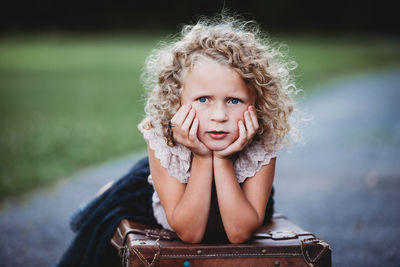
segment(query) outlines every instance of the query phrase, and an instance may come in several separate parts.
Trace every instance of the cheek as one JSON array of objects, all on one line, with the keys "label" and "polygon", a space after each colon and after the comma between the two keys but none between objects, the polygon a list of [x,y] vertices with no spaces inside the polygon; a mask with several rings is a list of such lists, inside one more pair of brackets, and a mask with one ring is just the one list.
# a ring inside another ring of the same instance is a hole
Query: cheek
[{"label": "cheek", "polygon": [[194,111],[195,109],[196,114],[195,119],[196,117],[199,121],[199,128],[203,126],[205,122],[206,117],[205,112],[201,111],[201,109],[199,109],[193,106]]},{"label": "cheek", "polygon": [[239,110],[235,110],[230,114],[232,114],[231,118],[236,122],[236,125],[240,120],[244,121],[244,112],[247,110],[245,109],[237,109]]},{"label": "cheek", "polygon": [[206,123],[206,119],[204,115],[200,114],[196,115],[196,116],[199,121],[199,127],[202,128],[204,127]]},{"label": "cheek", "polygon": [[231,116],[231,118],[234,123],[234,125],[232,125],[233,129],[234,130],[236,134],[235,138],[237,138],[239,135],[239,128],[238,123],[241,119],[244,123],[244,112],[247,110],[245,109],[240,109],[232,111]]}]

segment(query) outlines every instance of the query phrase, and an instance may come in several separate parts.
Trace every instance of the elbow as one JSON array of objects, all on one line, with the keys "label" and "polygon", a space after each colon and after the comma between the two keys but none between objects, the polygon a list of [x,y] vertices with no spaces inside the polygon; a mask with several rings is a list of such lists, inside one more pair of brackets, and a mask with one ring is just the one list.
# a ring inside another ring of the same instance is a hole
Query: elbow
[{"label": "elbow", "polygon": [[177,231],[177,234],[182,241],[186,243],[189,243],[196,244],[201,242],[203,238],[203,234],[202,234],[198,232],[197,233],[192,231],[185,231],[187,232],[182,232],[178,233]]},{"label": "elbow", "polygon": [[194,243],[192,244],[200,243],[202,240],[204,235],[204,231],[201,231],[195,228],[188,227],[185,223],[183,227],[179,225],[172,224],[169,225],[174,229],[174,230],[180,239],[182,241],[186,243]]},{"label": "elbow", "polygon": [[227,236],[231,244],[239,244],[244,243],[249,240],[252,235],[252,232],[248,231],[247,231],[233,230],[235,231],[231,231],[227,232]]},{"label": "elbow", "polygon": [[248,224],[244,225],[231,225],[231,227],[227,228],[225,228],[227,236],[231,244],[238,244],[247,242],[252,236],[254,231],[261,225],[262,225],[262,222],[257,222],[252,225]]}]

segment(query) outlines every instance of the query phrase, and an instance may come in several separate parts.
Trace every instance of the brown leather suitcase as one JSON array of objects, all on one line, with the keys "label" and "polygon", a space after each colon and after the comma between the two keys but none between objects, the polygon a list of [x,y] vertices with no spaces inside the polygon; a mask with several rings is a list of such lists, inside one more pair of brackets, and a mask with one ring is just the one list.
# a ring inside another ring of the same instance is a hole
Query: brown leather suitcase
[{"label": "brown leather suitcase", "polygon": [[189,244],[181,242],[174,233],[160,228],[148,227],[144,225],[126,220],[122,220],[111,241],[112,245],[119,250],[123,266],[220,266],[331,266],[331,248],[326,242],[305,231],[281,215],[274,215],[272,222],[259,228],[248,242],[243,244]]}]

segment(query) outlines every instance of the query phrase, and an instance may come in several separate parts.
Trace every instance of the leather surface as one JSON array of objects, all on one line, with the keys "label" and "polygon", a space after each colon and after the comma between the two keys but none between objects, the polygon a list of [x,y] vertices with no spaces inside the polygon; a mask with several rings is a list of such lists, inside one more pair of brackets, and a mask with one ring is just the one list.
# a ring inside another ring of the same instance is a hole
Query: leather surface
[{"label": "leather surface", "polygon": [[[182,266],[185,261],[189,261],[190,266],[258,266],[261,262],[271,266],[288,266],[330,266],[331,255],[330,247],[311,233],[304,230],[283,216],[275,214],[271,222],[257,229],[252,237],[248,242],[241,244],[190,244],[181,242],[175,233],[159,228],[151,228],[144,225],[126,220],[122,221],[112,240],[112,244],[125,254],[125,262],[129,261],[131,266],[153,266],[149,264],[157,262],[157,266],[168,266],[175,265]],[[318,264],[323,261],[324,265]]]}]

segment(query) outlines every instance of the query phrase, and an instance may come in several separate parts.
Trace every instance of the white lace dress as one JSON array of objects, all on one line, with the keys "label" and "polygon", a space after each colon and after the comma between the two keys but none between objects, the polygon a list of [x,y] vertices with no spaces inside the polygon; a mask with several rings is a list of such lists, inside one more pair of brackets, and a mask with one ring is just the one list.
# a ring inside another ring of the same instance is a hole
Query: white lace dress
[{"label": "white lace dress", "polygon": [[[143,128],[143,124],[139,124],[138,128],[142,133],[146,141],[150,147],[155,153],[155,157],[159,159],[162,166],[168,170],[169,175],[175,178],[182,183],[187,183],[190,176],[191,158],[192,160],[191,151],[184,146],[179,144],[172,147],[168,146],[162,132],[161,124],[158,122],[152,122],[154,127],[148,130]],[[249,177],[253,177],[257,171],[259,171],[262,166],[268,164],[271,158],[276,157],[277,151],[282,147],[273,135],[269,135],[264,138],[264,144],[272,144],[274,148],[272,152],[268,152],[261,144],[261,140],[254,141],[241,151],[234,163],[234,167],[238,182],[242,183]],[[155,189],[152,198],[152,203],[154,216],[158,223],[166,229],[173,231],[167,221],[165,212],[162,206],[156,190]],[[148,178],[148,182],[154,187],[151,173]]]}]

